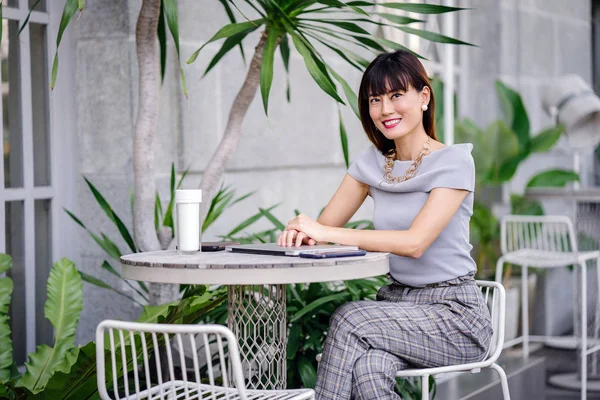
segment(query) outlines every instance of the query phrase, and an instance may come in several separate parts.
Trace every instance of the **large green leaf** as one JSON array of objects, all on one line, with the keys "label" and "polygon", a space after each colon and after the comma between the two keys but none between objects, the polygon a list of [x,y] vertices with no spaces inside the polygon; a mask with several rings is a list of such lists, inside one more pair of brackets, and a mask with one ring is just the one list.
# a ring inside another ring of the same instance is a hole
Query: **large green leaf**
[{"label": "large green leaf", "polygon": [[293,42],[296,48],[303,58],[306,66],[310,74],[318,85],[328,94],[337,101],[342,104],[345,104],[339,96],[335,87],[326,73],[321,70],[318,65],[317,60],[312,52],[295,32],[288,32],[292,37]]},{"label": "large green leaf", "polygon": [[517,195],[511,195],[510,201],[511,203],[511,214],[518,215],[544,215],[544,211],[542,206],[540,202],[536,200],[529,199],[523,196]]},{"label": "large green leaf", "polygon": [[528,144],[530,140],[530,125],[527,113],[520,94],[509,87],[500,81],[495,82],[497,93],[500,99],[501,107],[506,121],[517,136],[519,144],[520,152],[523,153],[528,150]]},{"label": "large green leaf", "polygon": [[264,47],[260,73],[260,87],[264,110],[266,115],[268,115],[268,105],[269,95],[273,78],[273,71],[274,57],[278,39],[278,31],[274,27],[268,30],[266,42]]},{"label": "large green leaf", "polygon": [[[57,77],[58,67],[58,51],[62,37],[66,28],[80,5],[78,0],[66,0],[61,19],[57,36],[56,45],[56,51],[54,59],[53,64],[51,75],[51,90],[55,87]],[[80,12],[82,11],[80,8]]]},{"label": "large green leaf", "polygon": [[324,297],[317,299],[306,306],[298,312],[292,317],[291,317],[289,321],[291,324],[303,316],[315,310],[323,304],[345,297],[347,294],[343,292],[341,293],[337,293]]},{"label": "large green leaf", "polygon": [[[228,0],[219,0],[220,2],[223,6],[227,14],[230,21],[230,23],[237,23],[236,19],[230,6],[229,5]],[[245,65],[246,60],[245,59],[245,57],[244,50],[242,45],[240,42],[239,47],[242,57],[242,59]],[[237,9],[237,5],[236,7],[234,2],[234,5]]]},{"label": "large green leaf", "polygon": [[259,26],[263,24],[263,19],[258,19],[256,20],[229,24],[223,27],[210,39],[191,55],[187,62],[189,64],[193,63],[196,59],[203,48],[210,43],[220,39],[226,38],[236,34],[244,31],[254,26],[255,27]]},{"label": "large green leaf", "polygon": [[83,305],[82,279],[72,262],[64,258],[54,263],[49,276],[47,286],[48,297],[45,307],[45,316],[52,324],[54,328],[54,347],[52,348],[46,345],[38,346],[37,351],[29,355],[29,361],[26,365],[26,371],[18,381],[18,385],[26,388],[34,393],[40,392],[57,369],[63,363],[68,351],[74,346],[75,331]]},{"label": "large green leaf", "polygon": [[502,121],[496,121],[489,125],[484,134],[483,140],[477,142],[474,147],[479,147],[478,151],[482,152],[492,159],[489,172],[490,179],[495,180],[499,179],[500,170],[502,165],[508,161],[519,155],[519,142],[513,131]]},{"label": "large green leaf", "polygon": [[[225,237],[231,237],[235,235],[250,226],[255,223],[265,215],[261,212],[259,212],[243,221],[232,229]],[[276,207],[278,205],[274,205],[265,210],[270,211]]]},{"label": "large green leaf", "polygon": [[10,327],[8,314],[11,297],[13,290],[13,283],[11,279],[7,277],[0,279],[0,384],[7,382],[11,377],[11,367],[13,363],[13,356],[11,334],[11,327]]},{"label": "large green leaf", "polygon": [[579,181],[579,176],[576,172],[565,170],[559,169],[555,169],[542,172],[531,178],[526,187],[528,188],[539,187],[564,187],[568,182]]},{"label": "large green leaf", "polygon": [[298,365],[298,370],[301,379],[305,387],[310,388],[314,388],[316,384],[316,370],[312,362],[306,357],[302,356],[299,360]]},{"label": "large green leaf", "polygon": [[188,94],[186,84],[185,74],[181,66],[180,59],[179,27],[178,24],[178,15],[177,0],[162,0],[162,6],[164,9],[164,13],[168,26],[173,38],[175,45],[180,73],[181,84],[183,90],[183,94],[187,97]]},{"label": "large green leaf", "polygon": [[290,102],[290,91],[289,70],[289,63],[290,53],[289,42],[288,37],[286,33],[284,33],[279,47],[283,63],[286,73],[286,97],[288,102]]},{"label": "large green leaf", "polygon": [[97,386],[96,365],[96,347],[94,342],[90,342],[77,350],[77,357],[75,361],[67,372],[57,372],[51,377],[46,386],[43,394],[45,399],[79,400],[82,399],[94,399],[99,398]]},{"label": "large green leaf", "polygon": [[220,50],[218,51],[210,62],[203,74],[203,77],[207,75],[210,70],[221,60],[224,55],[228,53],[231,49],[237,45],[242,46],[241,42],[243,41],[248,34],[252,32],[258,28],[258,26],[252,26],[252,27],[242,32],[236,34],[229,37],[224,41],[222,46]]},{"label": "large green leaf", "polygon": [[348,140],[345,127],[343,123],[342,114],[341,115],[341,110],[339,110],[338,115],[339,115],[340,135],[340,139],[346,168],[349,168],[350,164],[349,163]]},{"label": "large green leaf", "polygon": [[[383,7],[396,9],[411,12],[423,14],[439,14],[458,11],[461,10],[466,10],[466,8],[444,6],[440,5],[428,4],[404,3],[397,3],[384,2],[377,4]],[[376,4],[372,2],[364,1],[360,0],[358,1],[351,1],[347,3],[348,5],[359,6],[375,6]]]},{"label": "large green leaf", "polygon": [[122,221],[114,211],[113,209],[96,187],[86,178],[84,176],[84,179],[96,200],[110,220],[115,224],[121,235],[125,241],[128,245],[131,251],[135,253],[137,250],[131,234],[125,225]]},{"label": "large green leaf", "polygon": [[340,83],[343,89],[349,104],[356,116],[360,119],[360,113],[358,105],[358,97],[347,82],[346,80],[345,80],[331,68],[327,67],[329,71],[336,80]]},{"label": "large green leaf", "polygon": [[0,253],[0,274],[2,274],[6,272],[10,269],[12,268],[12,258],[9,254]]},{"label": "large green leaf", "polygon": [[398,29],[410,34],[418,36],[430,41],[435,42],[447,44],[466,45],[473,46],[472,44],[453,38],[437,33],[404,26],[399,26]]},{"label": "large green leaf", "polygon": [[557,142],[564,131],[564,126],[560,125],[558,126],[549,128],[544,130],[535,136],[530,140],[530,148],[529,146],[531,152],[544,152],[549,151],[552,147]]},{"label": "large green leaf", "polygon": [[83,281],[101,288],[110,290],[142,306],[142,304],[129,295],[113,287],[100,279],[85,273],[81,271],[79,271]]},{"label": "large green leaf", "polygon": [[259,208],[260,213],[265,217],[278,229],[282,231],[285,229],[285,225],[278,219],[267,209]]}]

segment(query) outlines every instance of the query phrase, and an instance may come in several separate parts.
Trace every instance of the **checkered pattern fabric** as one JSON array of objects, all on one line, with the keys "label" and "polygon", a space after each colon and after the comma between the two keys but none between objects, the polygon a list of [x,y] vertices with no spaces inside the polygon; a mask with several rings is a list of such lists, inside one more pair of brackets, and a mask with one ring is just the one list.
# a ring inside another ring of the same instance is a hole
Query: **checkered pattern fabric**
[{"label": "checkered pattern fabric", "polygon": [[316,391],[316,400],[335,399],[400,399],[394,392],[395,374],[399,369],[445,366],[479,361],[484,358],[492,336],[491,318],[483,297],[472,276],[468,275],[430,287],[416,288],[395,283],[381,288],[377,295],[377,301],[365,301],[351,302],[340,306],[332,316],[318,372]]}]

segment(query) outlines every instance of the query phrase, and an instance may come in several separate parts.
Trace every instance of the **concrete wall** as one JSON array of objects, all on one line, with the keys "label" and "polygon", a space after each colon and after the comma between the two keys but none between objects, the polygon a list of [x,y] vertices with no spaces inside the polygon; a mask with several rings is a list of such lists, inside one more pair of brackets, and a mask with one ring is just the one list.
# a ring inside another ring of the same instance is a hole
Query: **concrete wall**
[{"label": "concrete wall", "polygon": [[[337,188],[345,172],[338,125],[338,110],[335,102],[322,92],[307,72],[301,57],[293,50],[290,61],[291,103],[285,100],[286,79],[280,57],[277,53],[268,119],[264,113],[261,99],[258,93],[245,119],[243,139],[228,165],[223,182],[235,189],[238,195],[253,191],[257,193],[225,213],[204,235],[205,240],[217,239],[260,208],[279,204],[273,213],[284,222],[293,217],[295,208],[315,217]],[[93,182],[127,224],[131,223],[129,196],[132,185],[132,142],[137,106],[137,68],[134,39],[135,25],[141,2],[97,1],[86,2],[86,12],[74,26],[77,70],[77,122],[82,175]],[[156,145],[158,184],[163,200],[168,196],[168,175],[171,163],[175,161],[177,171],[191,170],[182,187],[193,188],[198,186],[204,169],[220,140],[234,99],[244,79],[246,69],[238,50],[232,51],[205,78],[200,77],[222,42],[207,46],[194,64],[187,66],[184,60],[229,21],[219,2],[207,8],[205,2],[181,1],[179,10],[182,59],[188,82],[189,102],[181,93],[173,46],[169,45],[170,57],[165,81],[162,87],[159,132]],[[92,340],[95,327],[103,318],[135,319],[141,311],[127,300],[85,284],[85,308],[78,331],[78,341]],[[78,216],[96,232],[105,232],[112,238],[119,239],[119,233],[100,210],[84,182],[78,181]],[[81,269],[111,282],[127,292],[127,287],[99,268],[105,255],[90,237],[81,234]],[[355,156],[367,146],[360,124],[351,111],[343,110],[351,154]],[[349,83],[357,89],[360,76],[341,63],[334,63],[337,72],[348,78]],[[258,41],[258,32],[246,39],[244,47],[248,63]],[[369,203],[357,213],[357,218],[369,218]],[[252,232],[272,226],[264,220],[248,231]],[[118,246],[126,253],[127,248],[121,239]],[[244,9],[244,13],[252,19],[252,10]]]},{"label": "concrete wall", "polygon": [[[256,190],[256,194],[228,211],[204,235],[204,239],[215,239],[261,208],[279,204],[273,213],[285,222],[292,216],[294,208],[315,217],[336,189],[345,172],[339,137],[337,108],[333,100],[322,92],[308,74],[299,55],[291,52],[291,104],[285,101],[286,82],[281,60],[277,54],[268,119],[264,114],[259,94],[253,102],[244,122],[244,136],[225,173],[224,182],[241,194]],[[471,8],[469,30],[462,37],[480,46],[463,52],[469,66],[467,91],[459,95],[470,97],[461,113],[484,125],[500,116],[494,86],[494,79],[501,79],[522,93],[534,133],[551,123],[540,107],[539,88],[546,80],[573,71],[591,82],[590,1],[506,0],[501,1],[471,0],[460,4]],[[134,33],[141,1],[96,0],[86,2],[86,12],[73,26],[77,114],[76,119],[80,172],[95,184],[128,225],[131,221],[129,198],[132,181],[132,141],[137,105],[137,68]],[[207,64],[220,47],[220,42],[207,46],[193,65],[185,65],[190,101],[182,97],[172,44],[167,73],[162,87],[159,132],[155,148],[159,190],[166,197],[170,164],[175,161],[178,172],[190,167],[190,174],[184,183],[185,188],[198,187],[205,166],[221,138],[233,100],[244,78],[245,68],[238,50],[233,50],[205,78],[200,78]],[[220,3],[188,0],[179,2],[182,62],[228,21]],[[85,284],[85,311],[82,315],[78,336],[80,342],[91,341],[96,324],[104,318],[135,319],[140,311],[128,301]],[[112,238],[119,238],[118,232],[101,212],[83,180],[79,179],[77,186],[78,215],[96,232],[105,232]],[[506,192],[520,192],[530,176],[540,169],[550,166],[570,166],[569,156],[554,151],[528,160]],[[99,269],[104,254],[89,237],[80,231],[81,269],[118,285],[113,276]],[[368,145],[358,121],[347,108],[343,112],[349,138],[351,159]],[[357,89],[360,75],[336,59],[332,64]],[[258,40],[258,32],[244,40],[248,63]],[[357,218],[370,218],[371,203],[367,203],[358,213]],[[263,221],[256,229],[269,227],[269,222]],[[125,243],[118,241],[120,248],[126,252]],[[243,9],[251,19],[253,11]]]}]

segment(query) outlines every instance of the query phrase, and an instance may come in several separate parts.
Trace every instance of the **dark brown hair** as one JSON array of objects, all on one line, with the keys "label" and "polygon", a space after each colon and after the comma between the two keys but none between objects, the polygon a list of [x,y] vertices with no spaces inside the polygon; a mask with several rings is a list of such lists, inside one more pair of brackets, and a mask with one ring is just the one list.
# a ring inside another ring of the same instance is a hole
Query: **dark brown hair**
[{"label": "dark brown hair", "polygon": [[362,125],[370,141],[384,154],[395,147],[394,141],[385,137],[376,127],[369,114],[369,95],[381,95],[393,91],[405,91],[412,87],[420,92],[426,85],[430,90],[430,99],[427,110],[423,114],[423,123],[425,131],[431,138],[438,140],[435,131],[435,104],[433,91],[425,69],[417,57],[407,50],[399,50],[394,52],[380,54],[372,61],[363,74],[358,96],[358,104]]}]

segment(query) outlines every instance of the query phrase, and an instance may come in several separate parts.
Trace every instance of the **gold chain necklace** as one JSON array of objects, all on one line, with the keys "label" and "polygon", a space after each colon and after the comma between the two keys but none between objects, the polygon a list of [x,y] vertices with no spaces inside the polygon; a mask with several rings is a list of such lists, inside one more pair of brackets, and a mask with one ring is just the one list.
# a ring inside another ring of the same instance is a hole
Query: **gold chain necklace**
[{"label": "gold chain necklace", "polygon": [[391,149],[386,155],[386,160],[384,164],[383,172],[384,182],[391,184],[396,184],[401,181],[403,182],[414,177],[416,174],[421,163],[422,159],[425,155],[429,153],[430,137],[428,137],[421,150],[419,154],[410,166],[402,177],[396,177],[391,174],[394,168],[394,162],[396,157],[396,153],[395,149]]}]

